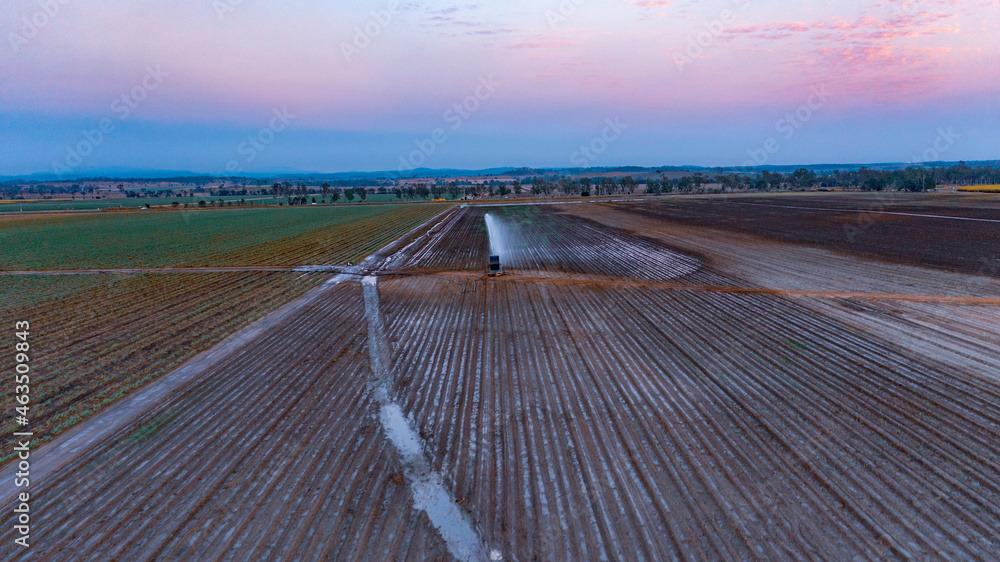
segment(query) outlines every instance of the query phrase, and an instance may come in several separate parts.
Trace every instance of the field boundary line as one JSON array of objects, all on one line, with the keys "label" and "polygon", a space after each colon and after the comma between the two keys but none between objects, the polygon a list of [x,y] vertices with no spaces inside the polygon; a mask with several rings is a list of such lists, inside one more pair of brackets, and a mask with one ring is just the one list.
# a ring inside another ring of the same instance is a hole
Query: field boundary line
[{"label": "field boundary line", "polygon": [[755,206],[822,211],[853,213],[883,214],[929,218],[960,220],[980,222],[1000,223],[1000,219],[991,219],[968,217],[962,217],[943,215],[937,215],[913,213],[906,213],[895,211],[889,211],[869,209],[845,209],[781,205],[741,202],[732,202],[733,204]]}]

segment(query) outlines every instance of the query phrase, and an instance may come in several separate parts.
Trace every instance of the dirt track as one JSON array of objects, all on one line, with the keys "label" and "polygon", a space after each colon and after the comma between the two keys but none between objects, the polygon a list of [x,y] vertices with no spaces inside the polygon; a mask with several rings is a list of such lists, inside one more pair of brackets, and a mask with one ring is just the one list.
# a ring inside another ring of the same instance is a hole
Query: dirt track
[{"label": "dirt track", "polygon": [[[488,548],[510,559],[814,559],[997,558],[1000,550],[1000,380],[987,374],[996,363],[997,305],[949,299],[1000,297],[980,280],[929,270],[909,288],[887,273],[900,266],[827,258],[827,269],[806,268],[781,245],[757,240],[751,250],[702,228],[681,239],[675,227],[649,216],[639,229],[622,209],[590,205],[455,210],[439,227],[389,260],[377,286],[387,357],[387,397],[411,417],[428,462]],[[59,551],[101,558],[439,558],[450,552],[439,531],[413,503],[407,469],[380,429],[361,286],[357,278],[322,290],[309,305],[240,350],[121,432],[33,487],[34,557],[54,557]],[[482,213],[497,213],[509,234],[508,276],[459,285],[454,281],[483,266],[488,251]],[[7,514],[0,553],[15,555]],[[861,288],[845,279],[860,271],[875,275]],[[929,296],[906,302],[878,295]]]}]

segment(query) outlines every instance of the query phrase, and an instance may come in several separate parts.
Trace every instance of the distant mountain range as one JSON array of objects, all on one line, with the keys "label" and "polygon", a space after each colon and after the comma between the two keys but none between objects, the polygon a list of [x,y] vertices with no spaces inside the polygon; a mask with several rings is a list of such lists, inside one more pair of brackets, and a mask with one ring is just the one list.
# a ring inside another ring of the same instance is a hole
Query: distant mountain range
[{"label": "distant mountain range", "polygon": [[236,176],[228,172],[195,172],[182,170],[145,169],[117,167],[113,168],[101,168],[81,169],[70,174],[59,175],[48,172],[23,175],[0,176],[0,181],[44,182],[59,181],[93,181],[118,179],[123,180],[168,180],[186,178],[217,178],[246,177],[256,179],[311,179],[334,180],[384,178],[425,177],[449,177],[475,175],[493,175],[510,171],[512,167],[476,170],[442,169],[419,168],[402,173],[394,171],[350,172],[327,173],[288,168],[279,168],[257,172],[243,173]]},{"label": "distant mountain range", "polygon": [[[519,176],[558,175],[573,175],[607,173],[636,174],[662,172],[743,173],[759,172],[765,170],[772,172],[790,172],[802,167],[818,173],[828,173],[836,170],[850,171],[865,167],[877,170],[897,170],[912,166],[935,167],[947,167],[960,163],[939,161],[918,163],[819,164],[743,167],[666,166],[650,167],[631,166],[588,168],[521,168],[509,167],[472,170],[462,169],[441,169],[419,168],[403,172],[393,171],[343,172],[327,173],[287,168],[279,168],[234,176],[228,172],[212,173],[201,173],[189,171],[117,167],[82,169],[75,173],[60,176],[52,173],[40,173],[10,176],[0,176],[0,182],[104,181],[117,180],[167,180],[245,177],[256,179],[293,180],[328,180],[332,181],[358,179],[430,177],[440,178],[449,177],[508,175]],[[965,162],[971,166],[1000,167],[1000,160]]]}]

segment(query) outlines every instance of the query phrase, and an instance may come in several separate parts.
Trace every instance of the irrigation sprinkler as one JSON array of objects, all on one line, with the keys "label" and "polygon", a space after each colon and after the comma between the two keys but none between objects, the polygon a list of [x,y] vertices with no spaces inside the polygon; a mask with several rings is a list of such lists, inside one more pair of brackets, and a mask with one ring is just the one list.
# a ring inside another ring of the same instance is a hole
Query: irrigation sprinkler
[{"label": "irrigation sprinkler", "polygon": [[489,276],[497,276],[502,275],[502,266],[500,260],[500,255],[506,251],[506,246],[505,234],[501,224],[491,213],[487,213],[484,217],[488,234],[491,253],[489,260],[488,273]]}]

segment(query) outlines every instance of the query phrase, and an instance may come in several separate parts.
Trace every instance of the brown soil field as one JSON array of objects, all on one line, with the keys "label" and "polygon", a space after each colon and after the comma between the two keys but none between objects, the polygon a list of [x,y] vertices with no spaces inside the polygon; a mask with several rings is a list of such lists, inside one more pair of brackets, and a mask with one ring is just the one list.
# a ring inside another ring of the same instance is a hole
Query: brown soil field
[{"label": "brown soil field", "polygon": [[877,194],[848,193],[844,194],[798,194],[746,195],[723,197],[680,197],[647,205],[620,204],[619,209],[683,225],[718,228],[746,233],[784,242],[811,244],[871,258],[891,260],[900,263],[943,268],[966,273],[1000,276],[1000,196],[977,194]]},{"label": "brown soil field", "polygon": [[[311,274],[307,276],[285,273],[187,273],[125,276],[106,279],[80,279],[61,290],[36,278],[0,278],[0,284],[16,285],[10,291],[12,300],[3,304],[5,318],[31,319],[31,356],[34,362],[30,423],[43,444],[82,420],[98,413],[128,393],[176,367],[186,359],[214,345],[230,333],[251,322],[318,284],[328,276]],[[0,426],[6,434],[17,430],[13,417],[7,417]],[[0,363],[7,371],[13,371],[13,356],[5,353]],[[10,459],[15,453],[6,449],[0,457],[0,462]]]},{"label": "brown soil field", "polygon": [[[142,417],[32,484],[33,557],[125,559],[694,559],[996,559],[1000,553],[1000,307],[985,298],[1000,296],[994,279],[858,257],[843,252],[664,220],[660,204],[583,204],[453,209],[427,232],[362,265],[373,277],[345,275],[310,291],[311,301],[148,409]],[[483,272],[491,249],[483,217],[492,214],[506,275],[489,279]],[[14,548],[10,514],[2,515],[0,552],[7,559],[28,559]],[[427,498],[428,480],[446,493]]]},{"label": "brown soil field", "polygon": [[[443,557],[443,547],[423,516],[412,508],[402,474],[370,413],[371,399],[366,391],[368,357],[363,330],[364,309],[357,284],[321,288],[324,294],[291,318],[287,324],[218,365],[209,377],[175,394],[120,435],[89,452],[63,477],[42,484],[32,508],[38,512],[32,556],[53,560],[69,553],[76,559],[130,560],[143,559],[203,560],[227,557],[231,559],[339,559],[364,551],[372,558]],[[2,546],[5,559],[14,554],[9,543]]]}]

